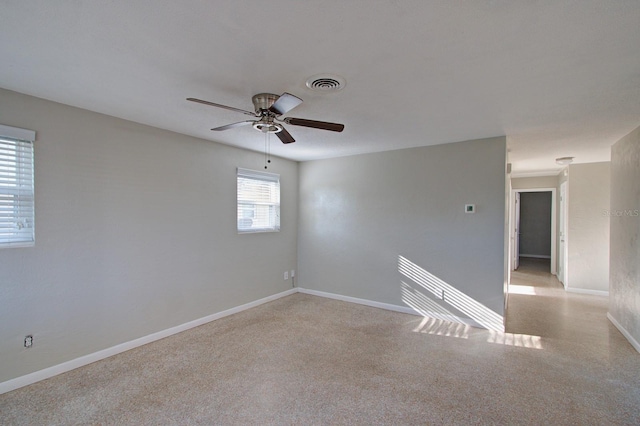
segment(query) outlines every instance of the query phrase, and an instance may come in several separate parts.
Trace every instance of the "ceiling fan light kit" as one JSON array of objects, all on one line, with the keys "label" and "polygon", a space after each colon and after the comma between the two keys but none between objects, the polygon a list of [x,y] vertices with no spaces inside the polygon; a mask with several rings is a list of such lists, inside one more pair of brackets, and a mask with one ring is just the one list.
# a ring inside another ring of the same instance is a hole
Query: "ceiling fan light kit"
[{"label": "ceiling fan light kit", "polygon": [[574,157],[559,157],[561,158],[556,158],[556,160],[555,160],[558,165],[562,165],[565,166],[571,164],[573,161]]},{"label": "ceiling fan light kit", "polygon": [[268,120],[259,120],[261,121],[254,122],[252,127],[257,130],[263,133],[277,133],[283,131],[283,126],[277,123],[266,121]]}]

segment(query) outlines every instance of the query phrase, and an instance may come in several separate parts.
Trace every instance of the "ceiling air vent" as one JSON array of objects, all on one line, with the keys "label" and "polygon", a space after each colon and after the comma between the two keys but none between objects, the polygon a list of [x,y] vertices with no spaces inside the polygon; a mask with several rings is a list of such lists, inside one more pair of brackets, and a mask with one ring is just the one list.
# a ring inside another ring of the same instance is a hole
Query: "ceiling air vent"
[{"label": "ceiling air vent", "polygon": [[310,89],[317,91],[325,92],[332,91],[337,91],[341,89],[345,86],[346,82],[344,79],[338,76],[329,74],[320,74],[310,77],[306,82],[306,86]]}]

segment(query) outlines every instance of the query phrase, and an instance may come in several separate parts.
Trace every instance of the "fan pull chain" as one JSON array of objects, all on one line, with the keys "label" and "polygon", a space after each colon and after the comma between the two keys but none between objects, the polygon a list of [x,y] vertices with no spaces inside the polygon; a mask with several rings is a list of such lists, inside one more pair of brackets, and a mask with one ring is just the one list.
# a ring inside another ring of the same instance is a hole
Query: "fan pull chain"
[{"label": "fan pull chain", "polygon": [[267,156],[268,138],[268,133],[265,133],[264,142],[264,159],[265,163],[264,168],[267,169]]},{"label": "fan pull chain", "polygon": [[265,132],[265,150],[264,148],[265,156],[265,164],[264,168],[267,169],[267,164],[269,163],[270,165],[271,161],[270,150],[270,134],[269,132]]}]

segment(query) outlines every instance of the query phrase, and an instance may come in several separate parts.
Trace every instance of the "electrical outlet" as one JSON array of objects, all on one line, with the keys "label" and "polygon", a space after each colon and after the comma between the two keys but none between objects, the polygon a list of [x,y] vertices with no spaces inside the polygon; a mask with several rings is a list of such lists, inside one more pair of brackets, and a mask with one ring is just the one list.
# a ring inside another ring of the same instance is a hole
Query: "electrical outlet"
[{"label": "electrical outlet", "polygon": [[286,271],[284,273],[284,279],[285,281],[289,279],[289,273],[290,272]]},{"label": "electrical outlet", "polygon": [[27,348],[31,348],[33,344],[33,336],[31,335],[26,335],[24,339],[24,347]]},{"label": "electrical outlet", "polygon": [[295,270],[292,269],[290,273],[290,275],[293,279],[295,276]]}]

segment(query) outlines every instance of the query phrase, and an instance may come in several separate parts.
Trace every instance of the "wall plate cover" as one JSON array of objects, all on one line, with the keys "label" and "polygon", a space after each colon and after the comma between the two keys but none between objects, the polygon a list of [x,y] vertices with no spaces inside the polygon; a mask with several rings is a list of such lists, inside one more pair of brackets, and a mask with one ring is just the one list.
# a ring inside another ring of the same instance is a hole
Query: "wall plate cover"
[{"label": "wall plate cover", "polygon": [[475,204],[466,204],[465,207],[465,213],[469,213],[470,214],[475,213],[476,209],[476,208]]}]

